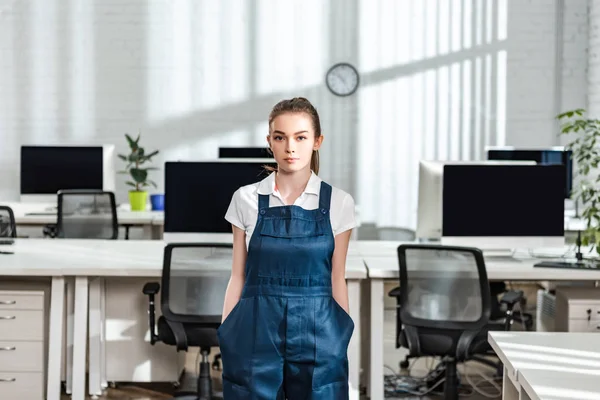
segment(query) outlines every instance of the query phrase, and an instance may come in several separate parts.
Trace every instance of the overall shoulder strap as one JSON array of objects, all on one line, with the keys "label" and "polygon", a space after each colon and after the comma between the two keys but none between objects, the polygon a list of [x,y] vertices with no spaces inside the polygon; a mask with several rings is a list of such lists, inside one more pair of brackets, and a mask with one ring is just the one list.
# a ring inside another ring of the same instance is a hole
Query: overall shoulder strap
[{"label": "overall shoulder strap", "polygon": [[258,197],[258,206],[259,212],[264,209],[265,210],[269,208],[269,195],[259,194]]},{"label": "overall shoulder strap", "polygon": [[330,207],[332,188],[330,185],[323,181],[322,180],[321,185],[319,197],[319,207],[321,210],[325,210],[329,211]]}]

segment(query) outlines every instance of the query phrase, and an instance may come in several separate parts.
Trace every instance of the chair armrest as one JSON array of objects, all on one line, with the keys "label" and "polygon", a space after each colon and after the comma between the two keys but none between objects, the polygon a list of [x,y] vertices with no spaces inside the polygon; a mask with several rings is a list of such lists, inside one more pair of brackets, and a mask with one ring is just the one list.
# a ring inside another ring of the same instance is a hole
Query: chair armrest
[{"label": "chair armrest", "polygon": [[158,293],[160,289],[160,284],[157,282],[149,282],[144,285],[143,290],[143,294],[148,295],[154,295]]},{"label": "chair armrest", "polygon": [[523,299],[524,295],[523,291],[519,290],[515,290],[517,291],[509,291],[507,292],[501,297],[500,302],[501,303],[513,306],[518,303]]},{"label": "chair armrest", "polygon": [[396,287],[392,289],[388,294],[389,297],[399,297],[400,295],[400,287]]},{"label": "chair armrest", "polygon": [[155,331],[156,326],[155,317],[155,295],[159,292],[160,288],[160,284],[157,282],[149,282],[144,285],[142,292],[149,297],[149,301],[148,318],[150,334],[150,343],[153,345],[160,340],[158,336]]}]

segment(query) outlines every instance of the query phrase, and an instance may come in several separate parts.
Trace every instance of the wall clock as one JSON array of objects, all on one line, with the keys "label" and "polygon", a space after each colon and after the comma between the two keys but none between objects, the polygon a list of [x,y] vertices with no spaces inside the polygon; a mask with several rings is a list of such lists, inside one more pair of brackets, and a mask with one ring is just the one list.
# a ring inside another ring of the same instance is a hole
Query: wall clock
[{"label": "wall clock", "polygon": [[327,71],[325,79],[326,79],[326,84],[329,90],[334,94],[338,96],[348,96],[352,94],[357,90],[359,83],[359,74],[355,67],[348,63],[342,62],[334,65]]}]

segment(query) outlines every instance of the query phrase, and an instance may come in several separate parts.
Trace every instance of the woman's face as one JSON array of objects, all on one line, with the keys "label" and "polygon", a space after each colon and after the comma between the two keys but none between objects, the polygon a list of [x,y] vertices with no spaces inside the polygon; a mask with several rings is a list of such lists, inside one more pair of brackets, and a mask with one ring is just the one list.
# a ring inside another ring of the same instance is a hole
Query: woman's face
[{"label": "woman's face", "polygon": [[311,117],[307,114],[303,113],[285,113],[278,116],[272,121],[270,128],[270,132],[267,138],[275,159],[278,165],[279,170],[286,172],[293,172],[310,168],[311,158],[314,150],[318,150],[321,145],[323,139],[322,135],[316,138],[312,123]]}]

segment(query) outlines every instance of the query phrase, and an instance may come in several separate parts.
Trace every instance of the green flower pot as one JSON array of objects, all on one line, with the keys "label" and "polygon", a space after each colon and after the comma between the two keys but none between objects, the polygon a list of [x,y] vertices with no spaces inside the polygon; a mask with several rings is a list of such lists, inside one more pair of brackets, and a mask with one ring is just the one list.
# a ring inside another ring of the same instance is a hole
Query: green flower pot
[{"label": "green flower pot", "polygon": [[146,211],[146,206],[148,194],[146,191],[130,191],[129,196],[131,211]]}]

